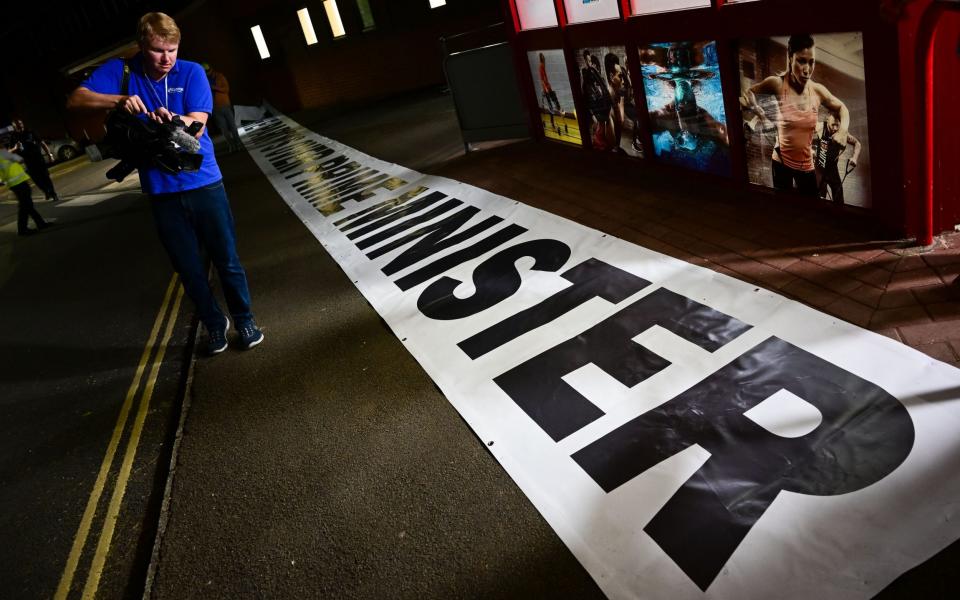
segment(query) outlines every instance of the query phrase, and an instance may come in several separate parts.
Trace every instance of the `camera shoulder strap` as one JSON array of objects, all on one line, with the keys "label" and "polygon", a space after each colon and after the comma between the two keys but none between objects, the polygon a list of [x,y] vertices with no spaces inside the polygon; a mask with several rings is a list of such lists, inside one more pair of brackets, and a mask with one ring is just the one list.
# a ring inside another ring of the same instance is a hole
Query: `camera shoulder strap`
[{"label": "camera shoulder strap", "polygon": [[121,94],[124,96],[129,96],[130,65],[128,60],[124,58],[123,63],[123,67],[121,85]]}]

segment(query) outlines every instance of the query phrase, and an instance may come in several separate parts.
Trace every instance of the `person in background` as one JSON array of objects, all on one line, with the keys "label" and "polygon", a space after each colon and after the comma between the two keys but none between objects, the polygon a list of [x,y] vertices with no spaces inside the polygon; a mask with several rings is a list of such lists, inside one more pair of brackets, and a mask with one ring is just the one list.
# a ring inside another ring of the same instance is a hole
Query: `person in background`
[{"label": "person in background", "polygon": [[539,53],[539,75],[543,97],[543,101],[548,105],[546,109],[559,115],[562,112],[560,104],[556,93],[550,84],[546,70],[546,59],[544,53]]},{"label": "person in background", "polygon": [[610,90],[600,71],[598,59],[586,49],[582,52],[584,66],[581,70],[581,90],[591,116],[591,139],[593,148],[599,150],[607,150],[617,147],[617,141],[615,135],[614,122],[611,114],[613,107]]},{"label": "person in background", "polygon": [[[19,155],[0,149],[0,179],[14,194],[18,202],[18,235],[23,236],[34,235],[38,230],[50,227],[52,223],[45,221],[33,204],[30,185],[30,178],[23,166],[24,159]],[[29,218],[32,218],[38,229],[28,229]]]},{"label": "person in background", "polygon": [[[211,355],[223,352],[228,346],[227,334],[231,323],[214,296],[208,280],[206,264],[201,255],[201,247],[206,250],[217,270],[227,305],[237,327],[242,349],[249,349],[264,341],[264,335],[254,321],[246,273],[237,254],[234,221],[210,138],[205,127],[198,134],[202,159],[200,170],[171,174],[158,167],[145,165],[138,168],[142,188],[147,194],[159,236],[208,334],[206,352]],[[120,110],[162,123],[179,116],[187,126],[198,121],[205,125],[213,107],[210,86],[200,64],[178,59],[181,32],[174,20],[166,14],[154,12],[140,18],[137,35],[140,52],[128,61],[113,59],[103,64],[69,96],[67,105],[69,110]],[[124,65],[129,66],[127,86],[124,90]]]},{"label": "person in background", "polygon": [[12,121],[13,131],[10,138],[11,149],[22,156],[27,173],[40,190],[44,193],[47,200],[60,201],[50,177],[45,158],[46,156],[52,161],[54,157],[48,145],[32,131],[26,128],[22,120],[16,119]]},{"label": "person in background", "polygon": [[[821,198],[828,199],[827,190],[829,186],[831,200],[839,204],[844,204],[843,183],[845,178],[857,165],[862,148],[861,142],[853,134],[847,133],[847,143],[842,145],[833,138],[840,129],[840,122],[839,115],[830,112],[824,121],[817,124],[816,135],[813,141],[814,147],[815,165],[819,183],[819,194]],[[839,169],[839,162],[848,145],[853,147],[852,156],[848,159],[842,176]]]},{"label": "person in background", "polygon": [[628,102],[628,95],[632,95],[631,83],[625,65],[621,65],[619,58],[616,54],[608,52],[604,57],[604,68],[613,104],[612,111],[615,144],[613,148],[613,152],[622,152],[620,145],[625,121],[626,119],[625,106]]},{"label": "person in background", "polygon": [[228,152],[240,151],[243,147],[236,129],[235,115],[229,95],[229,82],[223,74],[213,69],[209,63],[202,63],[213,93],[213,101],[214,107],[212,115],[215,128],[221,132],[228,144]]}]

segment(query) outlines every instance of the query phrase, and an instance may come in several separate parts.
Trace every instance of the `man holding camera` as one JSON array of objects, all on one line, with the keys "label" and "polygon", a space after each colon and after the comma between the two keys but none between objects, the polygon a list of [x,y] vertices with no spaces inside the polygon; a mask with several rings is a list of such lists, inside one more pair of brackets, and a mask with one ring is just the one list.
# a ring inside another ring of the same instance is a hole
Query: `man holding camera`
[{"label": "man holding camera", "polygon": [[[199,134],[201,162],[199,170],[172,174],[154,166],[140,165],[139,174],[142,188],[148,195],[159,235],[176,271],[180,274],[186,293],[195,303],[199,318],[208,332],[207,354],[218,354],[226,349],[230,320],[222,311],[210,288],[200,246],[206,249],[218,272],[229,311],[237,327],[241,348],[250,349],[263,341],[263,334],[254,321],[246,275],[236,251],[233,219],[209,135],[204,127]],[[69,96],[68,109],[112,109],[125,111],[161,123],[170,122],[176,115],[188,126],[197,120],[205,125],[213,107],[210,87],[202,67],[197,63],[177,60],[180,31],[173,19],[162,13],[152,12],[141,17],[138,29],[139,54],[128,60],[113,59],[101,66]]]}]

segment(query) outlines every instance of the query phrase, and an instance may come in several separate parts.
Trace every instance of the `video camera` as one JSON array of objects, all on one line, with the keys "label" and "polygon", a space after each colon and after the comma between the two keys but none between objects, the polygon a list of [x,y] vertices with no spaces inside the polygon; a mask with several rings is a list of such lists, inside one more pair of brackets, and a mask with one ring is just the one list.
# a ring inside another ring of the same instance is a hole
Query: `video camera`
[{"label": "video camera", "polygon": [[104,144],[108,149],[105,156],[121,160],[105,174],[107,178],[120,182],[136,168],[157,167],[170,174],[197,171],[200,167],[203,157],[199,154],[200,144],[195,136],[204,126],[197,120],[188,127],[178,115],[169,122],[159,123],[141,118],[121,110],[115,110],[107,117]]}]

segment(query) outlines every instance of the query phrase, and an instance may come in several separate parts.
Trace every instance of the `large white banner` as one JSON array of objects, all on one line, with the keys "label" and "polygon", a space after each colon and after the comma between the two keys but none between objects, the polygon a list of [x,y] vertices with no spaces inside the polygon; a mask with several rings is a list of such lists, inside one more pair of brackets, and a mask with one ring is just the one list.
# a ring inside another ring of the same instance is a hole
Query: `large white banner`
[{"label": "large white banner", "polygon": [[765,290],[646,249],[478,188],[379,161],[278,117],[242,129],[250,153],[284,199],[340,265],[603,589],[613,598],[867,598],[960,536],[960,372],[887,338],[856,327]]}]

